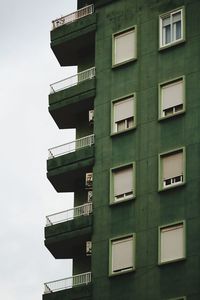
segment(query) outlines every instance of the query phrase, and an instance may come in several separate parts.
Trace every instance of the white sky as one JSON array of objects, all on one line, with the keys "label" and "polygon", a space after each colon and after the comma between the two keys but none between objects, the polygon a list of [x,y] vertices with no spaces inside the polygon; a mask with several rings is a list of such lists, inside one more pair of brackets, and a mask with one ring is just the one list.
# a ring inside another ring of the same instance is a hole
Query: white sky
[{"label": "white sky", "polygon": [[75,73],[75,68],[61,68],[55,58],[49,46],[49,37],[52,20],[76,10],[76,0],[67,1],[61,0],[0,0],[1,7],[0,16],[1,45],[0,50],[0,95],[2,106],[0,110],[0,119],[1,127],[0,131],[1,141],[0,153],[1,161],[1,186],[0,190],[1,212],[0,222],[1,226],[0,237],[1,244],[0,251],[0,279],[1,299],[8,300],[30,300],[41,299],[43,291],[43,283],[72,275],[70,260],[63,261],[55,260],[43,245],[44,241],[43,233],[46,215],[70,208],[72,206],[73,194],[57,194],[46,178],[46,168],[47,148],[74,140],[74,130],[59,130],[53,120],[48,113],[48,102],[49,84]]}]

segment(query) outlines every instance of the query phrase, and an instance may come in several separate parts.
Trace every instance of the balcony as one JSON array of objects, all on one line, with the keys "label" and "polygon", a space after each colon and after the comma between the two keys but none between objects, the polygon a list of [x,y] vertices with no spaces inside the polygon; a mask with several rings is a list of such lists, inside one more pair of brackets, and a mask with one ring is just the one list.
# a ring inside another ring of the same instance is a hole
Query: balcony
[{"label": "balcony", "polygon": [[90,202],[72,209],[53,214],[46,217],[45,238],[45,245],[55,258],[72,258],[76,256],[76,255],[81,256],[79,255],[85,256],[86,252],[85,247],[86,241],[91,240],[92,228],[92,203]]},{"label": "balcony", "polygon": [[47,161],[47,177],[51,183],[58,192],[72,192],[79,188],[84,188],[85,184],[85,173],[91,172],[94,162],[94,136],[93,134],[72,142],[65,144],[49,149],[49,158]]},{"label": "balcony", "polygon": [[54,120],[60,129],[67,128],[76,128],[77,123],[79,119],[80,114],[85,115],[88,122],[88,111],[93,109],[94,105],[94,99],[96,92],[95,67],[90,68],[73,76],[64,79],[54,83],[50,85],[51,90],[49,97],[49,111]]},{"label": "balcony", "polygon": [[82,59],[85,55],[94,56],[95,42],[96,20],[96,15],[94,12],[94,5],[92,4],[84,7],[71,14],[65,16],[60,18],[53,21],[53,28],[51,32],[51,47],[53,51],[61,66],[78,65]]},{"label": "balcony", "polygon": [[92,299],[92,279],[91,272],[87,272],[87,273],[78,274],[71,277],[55,281],[52,281],[44,284],[44,289],[43,300],[56,300],[54,299],[64,300],[85,299],[90,300],[88,299]]},{"label": "balcony", "polygon": [[48,227],[56,224],[65,222],[70,221],[78,217],[88,215],[91,213],[92,213],[92,203],[86,203],[86,204],[64,211],[57,213],[49,215],[46,218],[46,227]]}]

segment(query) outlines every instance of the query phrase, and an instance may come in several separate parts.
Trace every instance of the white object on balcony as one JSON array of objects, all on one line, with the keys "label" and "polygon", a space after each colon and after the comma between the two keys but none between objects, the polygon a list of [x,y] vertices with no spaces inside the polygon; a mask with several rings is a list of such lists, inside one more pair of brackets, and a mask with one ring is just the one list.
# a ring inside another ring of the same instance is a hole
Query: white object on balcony
[{"label": "white object on balcony", "polygon": [[86,189],[91,189],[93,184],[93,173],[86,173],[85,185]]},{"label": "white object on balcony", "polygon": [[92,242],[90,241],[86,241],[86,256],[91,256],[92,252]]}]

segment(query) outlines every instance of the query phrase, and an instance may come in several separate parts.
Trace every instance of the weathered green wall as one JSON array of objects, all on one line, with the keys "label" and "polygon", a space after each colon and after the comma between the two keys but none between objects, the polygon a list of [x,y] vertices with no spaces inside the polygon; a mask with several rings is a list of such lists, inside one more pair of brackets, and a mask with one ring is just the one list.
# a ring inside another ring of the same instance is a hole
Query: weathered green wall
[{"label": "weathered green wall", "polygon": [[[61,65],[69,64],[69,57],[65,57],[65,50],[69,45],[69,52],[73,53],[73,48],[80,47],[84,42],[79,26],[89,26],[88,30],[94,32],[97,24],[95,46],[96,87],[94,132],[95,134],[95,153],[93,202],[92,271],[93,300],[161,300],[183,296],[187,296],[187,300],[200,300],[200,241],[199,237],[200,227],[200,174],[199,170],[200,162],[200,94],[199,90],[200,74],[200,27],[199,22],[200,0],[94,0],[97,15],[73,24],[68,29],[63,28],[52,33],[52,46],[58,53]],[[186,219],[186,260],[158,266],[158,226],[173,222]],[[173,149],[185,146],[186,152],[186,185],[158,193],[158,154]],[[108,239],[133,232],[136,233],[136,268],[135,272],[108,278],[109,256]],[[184,75],[186,80],[186,113],[158,122],[158,83]],[[109,170],[115,166],[128,163],[136,161],[136,199],[116,205],[109,206]],[[186,14],[186,42],[159,52],[158,33],[158,15],[184,5]],[[126,133],[110,137],[111,100],[136,92],[137,104],[137,128]],[[112,34],[137,24],[137,46],[138,56],[137,60],[128,64],[112,69]],[[71,172],[69,167],[60,168],[60,158],[48,165],[52,183],[58,183],[67,179],[62,174]],[[81,71],[94,65],[94,53],[83,51],[82,55],[74,53],[72,62],[78,62],[78,70]],[[73,270],[75,274],[90,270],[90,258],[85,258],[81,248],[74,261]],[[82,292],[76,297],[72,291],[49,295],[44,297],[54,299],[86,299],[89,295],[84,293],[88,287],[83,287]],[[86,114],[81,111],[82,117],[78,118],[76,136],[80,137],[92,132],[92,128],[87,126]],[[80,205],[85,201],[86,197],[82,182],[73,186],[75,194],[75,205]],[[84,6],[85,1],[78,0],[78,7]],[[63,30],[70,30],[75,32],[65,32],[67,39],[62,36]],[[77,162],[76,170],[81,166]],[[94,50],[92,43],[90,51]],[[93,158],[89,165],[93,164]],[[72,160],[76,158],[71,156]]]},{"label": "weathered green wall", "polygon": [[[199,0],[161,0],[120,0],[101,7],[97,12],[96,51],[96,61],[97,79],[95,105],[95,123],[94,127],[95,137],[94,195],[94,217],[92,263],[93,285],[93,300],[123,299],[152,300],[167,299],[184,295],[190,300],[200,299],[200,241],[199,237],[200,225],[200,175],[199,171],[200,161],[200,94],[199,90],[200,74],[200,31],[199,20],[200,4]],[[185,261],[158,266],[158,243],[157,230],[158,226],[182,219],[186,220],[187,257]],[[186,146],[186,185],[164,192],[158,193],[158,154],[181,146]],[[136,270],[132,273],[108,278],[108,242],[110,238],[132,232],[136,232]],[[182,75],[186,75],[186,113],[179,116],[158,122],[158,83],[171,79]],[[136,200],[109,207],[109,168],[126,163],[136,161]],[[158,51],[158,15],[178,7],[185,5],[186,13],[186,42],[162,51]],[[137,99],[137,127],[130,132],[110,137],[110,106],[111,100],[136,91]],[[111,68],[112,61],[111,34],[137,24],[138,36],[137,42],[138,54],[138,60],[115,69]]]}]

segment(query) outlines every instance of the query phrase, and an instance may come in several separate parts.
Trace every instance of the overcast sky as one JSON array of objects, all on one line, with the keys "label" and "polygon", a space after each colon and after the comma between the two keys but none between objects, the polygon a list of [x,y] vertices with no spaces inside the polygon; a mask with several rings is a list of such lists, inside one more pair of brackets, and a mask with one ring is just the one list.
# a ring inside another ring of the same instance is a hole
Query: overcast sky
[{"label": "overcast sky", "polygon": [[57,194],[46,178],[46,170],[47,148],[74,140],[74,130],[59,130],[53,120],[48,113],[48,102],[49,84],[76,73],[74,68],[61,68],[55,58],[49,46],[49,37],[52,20],[76,10],[76,0],[0,0],[1,7],[0,16],[1,45],[0,50],[0,87],[1,107],[0,111],[1,131],[1,145],[0,149],[1,165],[1,178],[0,199],[1,203],[0,258],[0,276],[1,300],[32,300],[41,299],[43,291],[43,283],[72,275],[70,261],[56,261],[43,245],[44,237],[43,232],[46,215],[70,208],[72,206],[73,194]]}]

